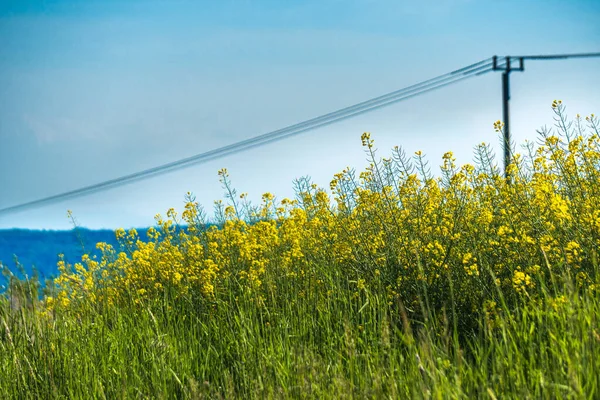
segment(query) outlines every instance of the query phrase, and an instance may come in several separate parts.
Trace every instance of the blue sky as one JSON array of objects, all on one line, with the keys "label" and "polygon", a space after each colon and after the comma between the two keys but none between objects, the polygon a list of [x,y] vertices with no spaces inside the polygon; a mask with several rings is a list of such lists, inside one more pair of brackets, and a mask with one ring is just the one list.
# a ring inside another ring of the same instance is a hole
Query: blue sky
[{"label": "blue sky", "polygon": [[[0,2],[0,209],[124,175],[249,138],[422,81],[495,55],[600,52],[599,1],[428,0],[416,1],[323,0],[317,1],[19,1]],[[66,209],[72,209],[80,224],[94,229],[152,225],[154,215],[173,207],[181,209],[184,193],[191,190],[208,210],[222,194],[216,171],[226,166],[237,189],[255,199],[268,190],[280,198],[293,196],[292,179],[309,174],[317,184],[327,187],[332,175],[349,165],[361,169],[367,164],[360,143],[360,133],[370,130],[383,157],[396,144],[411,152],[422,150],[436,167],[443,152],[453,149],[460,163],[471,162],[473,145],[486,140],[501,150],[492,123],[501,117],[500,73],[490,73],[393,106],[270,145],[94,195],[0,217],[0,228],[69,229]],[[515,142],[536,138],[536,129],[552,123],[551,101],[562,98],[570,115],[600,113],[600,59],[579,60],[526,62],[526,72],[512,74],[511,120]]]}]

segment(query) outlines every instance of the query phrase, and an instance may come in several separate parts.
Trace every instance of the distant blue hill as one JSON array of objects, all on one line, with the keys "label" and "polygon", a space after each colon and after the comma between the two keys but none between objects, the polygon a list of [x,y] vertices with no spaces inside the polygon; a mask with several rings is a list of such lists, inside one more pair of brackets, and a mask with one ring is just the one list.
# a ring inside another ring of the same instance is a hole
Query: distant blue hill
[{"label": "distant blue hill", "polygon": [[[33,265],[37,269],[40,275],[40,280],[54,276],[58,273],[57,264],[59,254],[64,254],[65,260],[71,264],[81,261],[81,256],[85,253],[92,254],[99,254],[95,247],[97,242],[105,242],[117,247],[118,245],[113,230],[93,230],[82,228],[76,228],[68,231],[13,229],[0,230],[0,262],[18,277],[24,278],[23,274],[19,272],[14,260],[15,256],[23,267],[27,275],[31,277]],[[140,239],[145,240],[148,228],[137,229]],[[0,274],[0,291],[6,283],[6,278]]]}]

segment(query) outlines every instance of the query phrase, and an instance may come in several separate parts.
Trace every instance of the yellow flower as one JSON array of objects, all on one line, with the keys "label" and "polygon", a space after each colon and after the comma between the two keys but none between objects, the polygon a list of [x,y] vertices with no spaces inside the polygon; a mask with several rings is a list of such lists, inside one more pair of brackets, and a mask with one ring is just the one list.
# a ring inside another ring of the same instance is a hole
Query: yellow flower
[{"label": "yellow flower", "polygon": [[218,171],[218,175],[221,177],[227,177],[229,176],[228,171],[226,168],[223,168]]},{"label": "yellow flower", "polygon": [[370,149],[373,147],[374,142],[371,138],[371,136],[369,132],[364,132],[361,136],[361,138],[362,146],[367,147]]},{"label": "yellow flower", "polygon": [[496,132],[501,132],[504,126],[504,123],[502,121],[498,120],[495,122],[494,123],[494,128]]},{"label": "yellow flower", "polygon": [[365,284],[366,282],[365,280],[361,278],[362,279],[358,279],[357,284],[357,288],[360,290],[365,290],[366,286]]},{"label": "yellow flower", "polygon": [[126,233],[124,229],[123,228],[119,228],[115,231],[115,235],[117,239],[118,240],[123,239],[126,235]]}]

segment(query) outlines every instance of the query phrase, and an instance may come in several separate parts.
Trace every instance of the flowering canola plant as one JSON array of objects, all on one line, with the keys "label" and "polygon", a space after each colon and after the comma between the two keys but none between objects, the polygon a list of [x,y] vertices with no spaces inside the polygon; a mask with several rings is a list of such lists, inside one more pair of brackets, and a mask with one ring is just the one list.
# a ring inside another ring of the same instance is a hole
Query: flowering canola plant
[{"label": "flowering canola plant", "polygon": [[[542,130],[540,146],[525,145],[523,154],[513,153],[506,178],[496,165],[490,145],[477,145],[474,165],[457,166],[452,152],[444,154],[439,175],[432,174],[421,151],[409,157],[397,146],[389,158],[378,159],[370,133],[363,133],[361,140],[371,164],[357,175],[350,167],[335,175],[330,185],[330,193],[304,179],[296,180],[297,198],[277,201],[271,193],[264,194],[260,205],[253,205],[232,189],[227,170],[218,171],[228,202],[215,202],[216,225],[208,226],[204,211],[189,192],[182,216],[170,209],[165,220],[157,214],[155,227],[151,228],[145,241],[134,231],[116,230],[119,249],[103,243],[96,244],[102,255],[97,261],[87,256],[73,266],[61,260],[53,296],[46,297],[47,310],[75,308],[97,303],[140,305],[167,294],[174,297],[190,296],[208,310],[216,301],[232,301],[244,295],[267,307],[284,299],[312,296],[325,302],[334,295],[341,282],[359,299],[374,290],[384,291],[391,308],[401,303],[411,314],[423,313],[422,293],[428,294],[429,307],[443,307],[451,299],[459,314],[470,315],[496,306],[499,294],[513,302],[523,296],[535,297],[541,285],[551,281],[553,272],[566,272],[575,276],[581,290],[598,292],[600,280],[594,274],[600,243],[600,140],[596,115],[568,123],[562,101],[552,103],[557,131]],[[502,122],[494,123],[495,131],[502,132]]]}]

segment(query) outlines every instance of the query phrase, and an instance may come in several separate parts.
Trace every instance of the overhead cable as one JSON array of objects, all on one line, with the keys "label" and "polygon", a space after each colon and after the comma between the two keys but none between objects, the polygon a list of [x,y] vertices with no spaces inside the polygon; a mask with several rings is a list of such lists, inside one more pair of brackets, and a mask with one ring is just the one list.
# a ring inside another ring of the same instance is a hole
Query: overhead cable
[{"label": "overhead cable", "polygon": [[66,192],[36,200],[0,209],[0,215],[58,202],[71,198],[79,197],[116,187],[201,163],[271,143],[318,128],[379,109],[396,103],[461,81],[469,78],[487,73],[493,70],[491,58],[396,91],[296,124],[264,134],[189,157],[138,172]]}]

